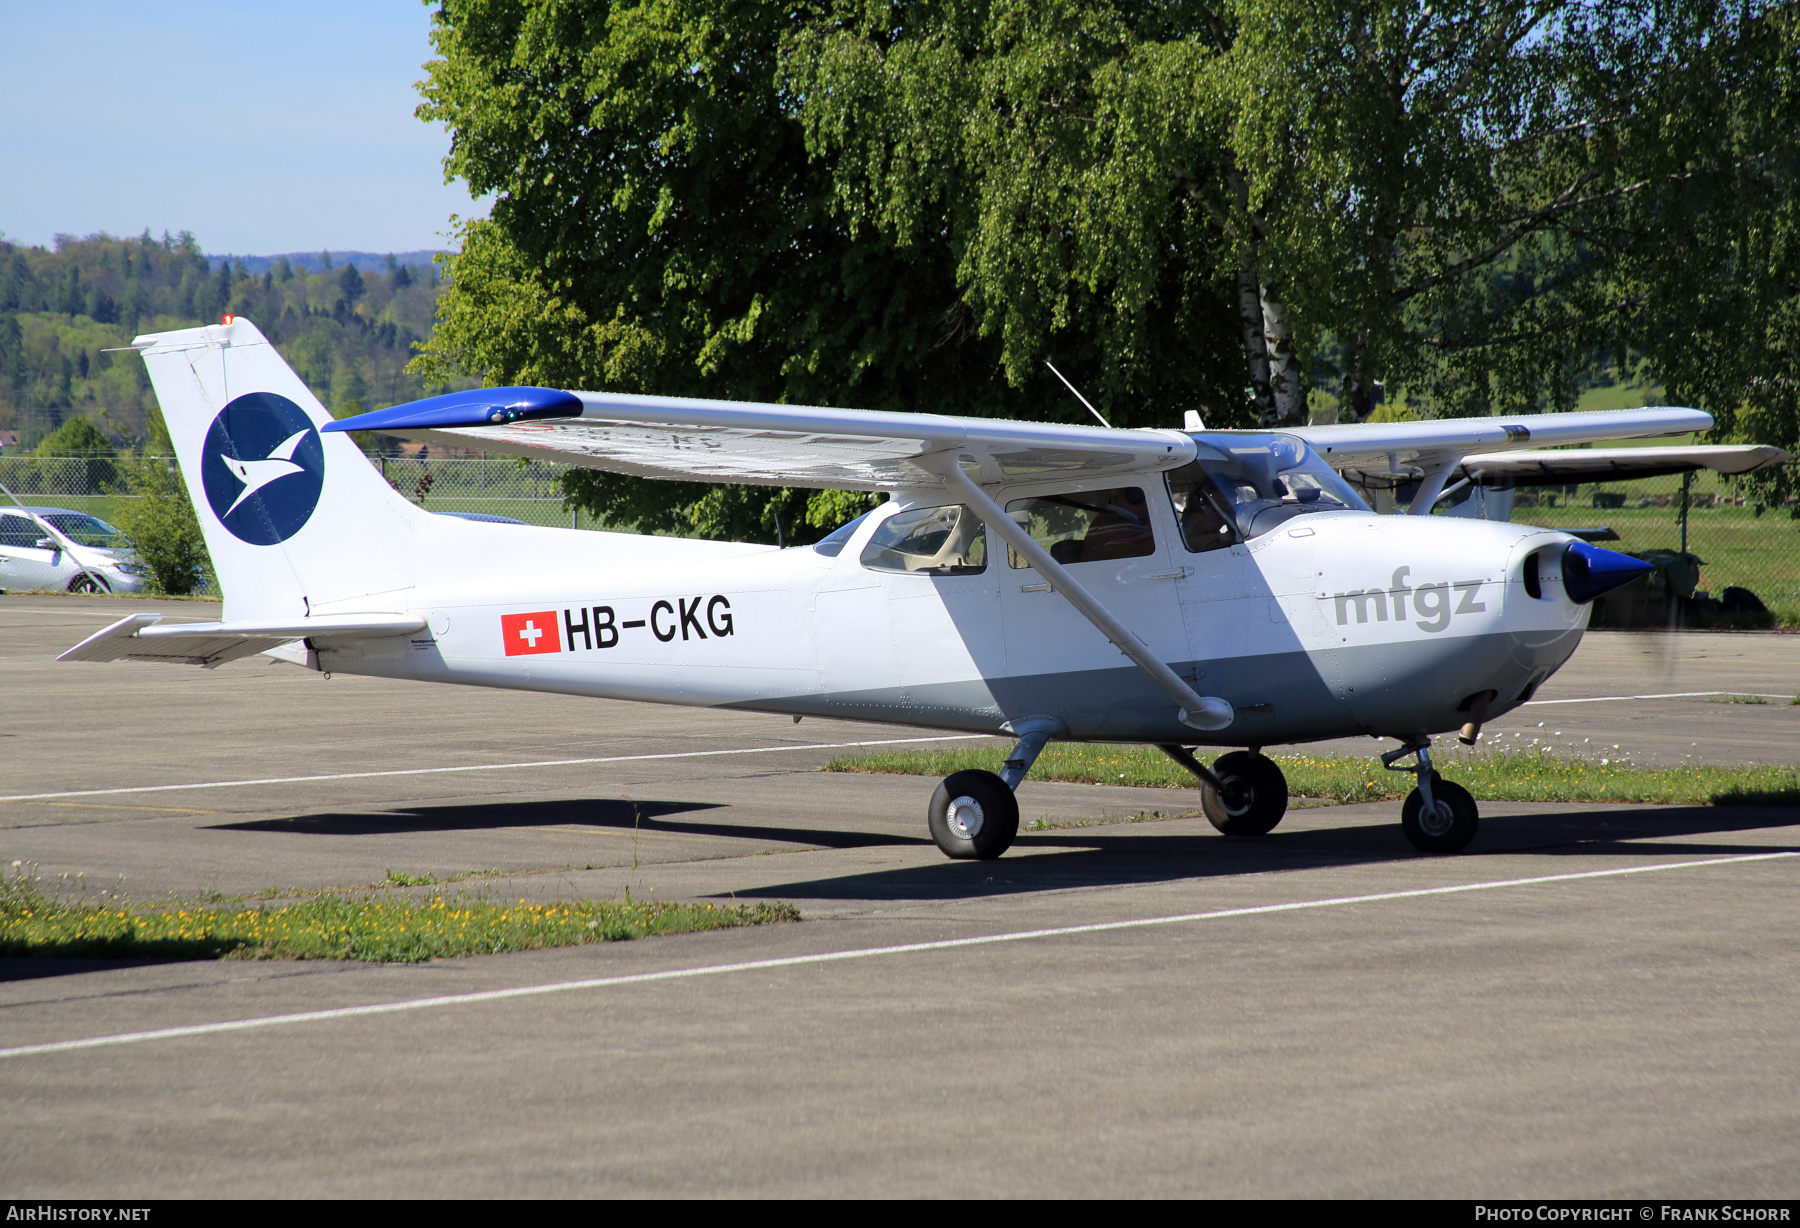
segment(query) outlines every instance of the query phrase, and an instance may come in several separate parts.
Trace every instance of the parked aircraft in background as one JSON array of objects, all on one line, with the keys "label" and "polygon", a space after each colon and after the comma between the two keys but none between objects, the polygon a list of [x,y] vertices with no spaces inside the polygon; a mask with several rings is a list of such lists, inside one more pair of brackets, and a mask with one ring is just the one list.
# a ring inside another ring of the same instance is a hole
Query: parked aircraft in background
[{"label": "parked aircraft in background", "polygon": [[[1400,740],[1382,761],[1417,777],[1400,815],[1408,839],[1430,853],[1464,848],[1479,824],[1473,799],[1431,769],[1431,736],[1459,728],[1472,741],[1486,718],[1523,704],[1577,647],[1594,597],[1644,572],[1644,564],[1551,530],[1454,518],[1377,516],[1333,468],[1346,455],[1399,453],[1422,467],[1420,507],[1430,508],[1458,468],[1529,448],[1708,429],[1709,414],[1676,408],[1263,432],[1133,430],[529,388],[459,392],[335,422],[247,319],[138,338],[225,594],[223,621],[162,627],[153,613],[133,614],[63,654],[65,661],[156,660],[208,666],[263,652],[311,669],[603,697],[899,723],[1016,738],[1002,772],[961,771],[941,782],[927,807],[931,835],[950,857],[997,857],[1017,834],[1016,788],[1050,739],[1156,744],[1201,780],[1205,813],[1227,835],[1268,833],[1287,808],[1286,782],[1264,747],[1361,733]],[[428,514],[394,492],[343,432],[350,428],[662,478],[888,492],[888,501],[813,546],[792,548],[471,522]],[[1195,750],[1233,747],[1208,767]]]}]

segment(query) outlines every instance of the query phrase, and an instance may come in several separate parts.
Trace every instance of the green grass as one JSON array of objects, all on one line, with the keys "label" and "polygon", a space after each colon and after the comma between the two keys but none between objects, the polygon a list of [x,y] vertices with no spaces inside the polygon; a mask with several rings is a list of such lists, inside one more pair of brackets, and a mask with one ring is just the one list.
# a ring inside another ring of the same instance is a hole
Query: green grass
[{"label": "green grass", "polygon": [[119,898],[69,900],[45,892],[26,866],[0,881],[0,956],[122,957],[355,960],[373,962],[419,962],[437,958],[545,948],[798,920],[801,914],[789,904],[732,905],[595,901],[539,904],[437,896],[426,899],[312,898],[277,908],[176,901],[151,910],[138,910]]},{"label": "green grass", "polygon": [[1188,816],[1192,811],[1177,811],[1169,813],[1157,811],[1140,811],[1130,816],[1104,817],[1098,819],[1056,820],[1044,816],[1023,827],[1023,831],[1043,831],[1164,821]]},{"label": "green grass", "polygon": [[[1790,768],[1728,768],[1697,765],[1646,768],[1609,755],[1591,755],[1552,745],[1464,752],[1440,750],[1435,758],[1440,771],[1482,800],[1800,806],[1800,773]],[[1162,788],[1198,788],[1197,781],[1153,747],[1092,744],[1052,744],[1038,759],[1030,775],[1035,779]],[[1400,799],[1413,787],[1411,774],[1384,770],[1376,758],[1302,755],[1272,755],[1286,775],[1291,795],[1346,803]],[[916,750],[837,758],[822,770],[943,776],[972,767],[997,772],[1010,748],[997,746],[934,751]]]},{"label": "green grass", "polygon": [[1629,381],[1584,390],[1574,407],[1578,411],[1605,411],[1666,404],[1664,390],[1657,386]]}]

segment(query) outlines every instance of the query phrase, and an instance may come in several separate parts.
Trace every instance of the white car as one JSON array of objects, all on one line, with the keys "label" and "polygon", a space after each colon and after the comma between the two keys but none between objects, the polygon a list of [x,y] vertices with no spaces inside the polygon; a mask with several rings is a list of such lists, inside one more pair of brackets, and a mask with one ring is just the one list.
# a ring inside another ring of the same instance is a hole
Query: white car
[{"label": "white car", "polygon": [[0,508],[0,590],[58,589],[73,592],[136,592],[144,587],[146,572],[121,531],[90,514],[61,508],[39,507],[21,508]]}]

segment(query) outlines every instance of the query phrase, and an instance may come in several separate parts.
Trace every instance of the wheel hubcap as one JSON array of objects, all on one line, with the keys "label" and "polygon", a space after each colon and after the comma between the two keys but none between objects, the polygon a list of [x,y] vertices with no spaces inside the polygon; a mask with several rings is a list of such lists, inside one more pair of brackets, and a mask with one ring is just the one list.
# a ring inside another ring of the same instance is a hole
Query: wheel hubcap
[{"label": "wheel hubcap", "polygon": [[954,799],[948,807],[947,822],[952,832],[961,839],[970,840],[974,839],[982,828],[985,816],[982,807],[974,798],[965,795]]},{"label": "wheel hubcap", "polygon": [[1455,821],[1454,811],[1447,802],[1436,799],[1430,807],[1421,807],[1419,818],[1420,829],[1426,834],[1433,837],[1445,835],[1451,830]]},{"label": "wheel hubcap", "polygon": [[1240,817],[1250,811],[1254,803],[1254,790],[1242,779],[1235,777],[1228,777],[1222,782],[1226,787],[1221,793],[1221,799],[1228,815],[1232,817]]}]

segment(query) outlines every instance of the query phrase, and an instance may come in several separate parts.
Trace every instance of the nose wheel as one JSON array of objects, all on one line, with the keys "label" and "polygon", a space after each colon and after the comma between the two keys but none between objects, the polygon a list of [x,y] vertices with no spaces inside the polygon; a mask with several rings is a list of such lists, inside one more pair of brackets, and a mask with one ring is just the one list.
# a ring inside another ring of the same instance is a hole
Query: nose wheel
[{"label": "nose wheel", "polygon": [[[1477,803],[1465,788],[1441,777],[1431,766],[1428,740],[1418,740],[1381,756],[1383,763],[1389,770],[1414,772],[1419,784],[1403,801],[1401,820],[1403,832],[1416,849],[1427,854],[1450,854],[1462,851],[1475,837],[1480,824]],[[1395,761],[1413,754],[1418,757],[1414,767],[1394,767]]]}]

